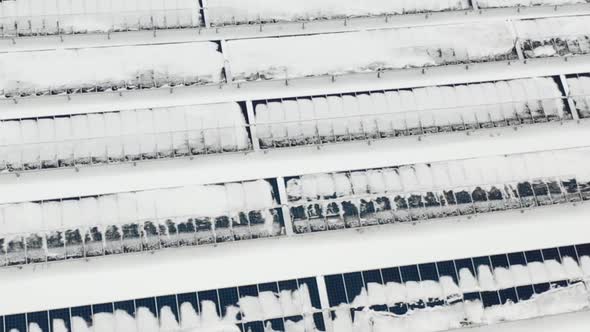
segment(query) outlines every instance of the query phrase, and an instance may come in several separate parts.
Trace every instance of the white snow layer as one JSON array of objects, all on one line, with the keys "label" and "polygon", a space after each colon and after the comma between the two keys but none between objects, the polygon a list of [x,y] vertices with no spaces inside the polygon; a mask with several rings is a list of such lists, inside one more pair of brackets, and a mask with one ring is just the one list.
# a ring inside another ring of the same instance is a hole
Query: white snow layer
[{"label": "white snow layer", "polygon": [[431,66],[466,61],[484,61],[511,54],[514,47],[514,40],[505,21],[490,23],[458,25],[433,26],[319,35],[275,38],[264,38],[249,40],[234,40],[227,43],[227,56],[231,65],[233,75],[236,80],[267,78],[286,78],[368,71],[366,70]]},{"label": "white snow layer", "polygon": [[528,6],[551,5],[568,5],[575,4],[586,3],[586,0],[476,0],[479,8],[490,8],[505,7]]},{"label": "white snow layer", "polygon": [[119,86],[123,83],[134,86],[141,84],[152,85],[156,82],[160,85],[172,83],[181,84],[186,83],[219,82],[224,62],[222,54],[218,50],[218,44],[211,42],[195,42],[176,44],[128,46],[69,50],[56,50],[0,54],[0,90],[5,94],[18,92],[43,92],[54,90],[86,88]]},{"label": "white snow layer", "polygon": [[4,33],[17,32],[21,34],[54,33],[62,32],[69,33],[92,32],[103,32],[115,30],[141,29],[150,28],[188,27],[199,26],[201,21],[200,14],[199,2],[191,0],[176,0],[172,1],[160,0],[119,0],[115,1],[97,0],[78,0],[74,1],[62,0],[7,0],[0,3],[0,26],[4,27]]},{"label": "white snow layer", "polygon": [[377,137],[381,134],[391,136],[397,131],[434,127],[473,125],[489,122],[508,122],[519,118],[542,117],[559,119],[564,117],[564,105],[559,87],[552,78],[532,78],[488,83],[451,86],[418,88],[407,90],[366,93],[354,95],[335,96],[279,101],[256,105],[256,117],[257,133],[264,146],[270,146],[281,142],[286,139],[295,139],[319,137],[342,137],[360,135],[366,135]]},{"label": "white snow layer", "polygon": [[484,307],[480,300],[468,301],[421,309],[410,310],[407,314],[399,316],[386,312],[377,312],[366,307],[361,311],[355,311],[355,318],[351,318],[349,309],[344,304],[335,309],[336,316],[333,320],[335,331],[358,332],[420,331],[442,331],[464,327],[464,323],[480,325],[494,324],[504,321],[510,321],[577,311],[586,309],[590,306],[588,292],[583,284],[578,283],[566,287],[553,289],[541,294],[536,294],[529,300],[520,301],[516,303],[509,301],[505,304],[488,307]]},{"label": "white snow layer", "polygon": [[590,76],[579,76],[581,77],[568,78],[567,81],[570,90],[570,94],[574,102],[576,108],[579,112],[581,117],[586,117],[590,116]]},{"label": "white snow layer", "polygon": [[[135,223],[145,220],[157,221],[177,217],[185,221],[187,217],[215,217],[232,215],[243,212],[273,208],[275,203],[271,186],[266,180],[221,185],[195,186],[113,194],[78,199],[8,204],[0,206],[0,229],[2,234],[13,234],[51,230],[83,228],[93,226]],[[266,222],[273,222],[272,218],[267,218]]]},{"label": "white snow layer", "polygon": [[213,24],[220,24],[250,22],[285,21],[306,20],[354,16],[369,16],[374,15],[453,10],[458,10],[470,8],[469,1],[465,0],[443,0],[435,1],[427,0],[405,1],[373,0],[283,0],[278,7],[275,0],[209,0],[207,3],[208,17]]},{"label": "white snow layer", "polygon": [[[447,190],[454,188],[497,185],[501,189],[507,184],[536,179],[564,179],[577,178],[581,183],[590,180],[590,172],[586,166],[590,161],[590,152],[586,149],[573,149],[531,153],[520,155],[496,156],[426,164],[421,164],[376,170],[364,171],[356,171],[349,174],[323,174],[305,175],[298,178],[291,179],[286,183],[290,201],[307,200],[315,200],[321,198],[328,198],[332,196],[343,197],[354,195],[365,195],[368,191],[374,194]],[[353,174],[364,181],[352,181]],[[316,185],[322,183],[321,189]]]},{"label": "white snow layer", "polygon": [[519,38],[526,40],[543,40],[551,38],[558,38],[566,39],[569,37],[586,36],[590,35],[590,16],[574,16],[570,17],[560,17],[529,20],[522,20],[514,21],[516,31]]},{"label": "white snow layer", "polygon": [[27,165],[36,168],[45,163],[56,164],[58,160],[80,163],[101,162],[108,160],[120,160],[142,155],[148,158],[177,155],[197,154],[214,152],[246,150],[250,147],[245,118],[238,103],[226,103],[222,104],[196,105],[163,108],[130,110],[114,112],[83,114],[50,118],[0,121],[0,149],[2,157],[0,162],[17,169]]},{"label": "white snow layer", "polygon": [[[144,307],[139,307],[134,317],[125,311],[117,310],[113,313],[100,313],[92,316],[93,324],[90,324],[80,317],[74,316],[72,320],[72,332],[160,332],[186,331],[195,332],[239,332],[236,316],[242,314],[242,322],[253,321],[247,317],[252,317],[252,311],[259,311],[259,320],[274,319],[289,316],[305,315],[306,319],[311,317],[307,316],[315,311],[311,306],[309,291],[306,285],[302,285],[299,289],[290,291],[285,289],[278,294],[271,293],[263,295],[267,299],[272,298],[276,303],[273,309],[276,312],[267,312],[260,308],[260,302],[264,302],[262,293],[257,297],[240,298],[239,303],[224,308],[225,316],[221,317],[217,314],[216,303],[206,300],[200,302],[198,314],[192,303],[186,302],[180,304],[178,321],[170,307],[163,306],[158,314],[159,319],[148,309]],[[55,318],[53,325],[63,325],[63,321]],[[313,321],[306,320],[304,326],[313,326]],[[285,331],[298,331],[294,326]],[[250,302],[252,305],[244,305],[244,302]],[[312,331],[312,329],[306,329],[300,331]]]}]

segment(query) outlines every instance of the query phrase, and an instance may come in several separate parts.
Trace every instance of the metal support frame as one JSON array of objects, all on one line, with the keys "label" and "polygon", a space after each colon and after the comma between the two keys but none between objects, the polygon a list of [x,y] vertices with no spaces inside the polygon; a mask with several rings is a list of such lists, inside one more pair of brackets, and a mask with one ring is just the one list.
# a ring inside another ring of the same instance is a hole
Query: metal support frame
[{"label": "metal support frame", "polygon": [[283,219],[287,236],[293,236],[294,234],[293,229],[293,225],[288,204],[288,197],[285,184],[285,181],[283,177],[276,177],[277,182],[280,202],[283,215]]}]

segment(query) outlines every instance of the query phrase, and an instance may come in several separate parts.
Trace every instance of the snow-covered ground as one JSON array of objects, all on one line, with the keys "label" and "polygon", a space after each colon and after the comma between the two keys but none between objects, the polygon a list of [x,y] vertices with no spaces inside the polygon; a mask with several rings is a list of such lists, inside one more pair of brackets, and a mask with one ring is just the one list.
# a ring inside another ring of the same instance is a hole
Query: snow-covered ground
[{"label": "snow-covered ground", "polygon": [[189,85],[203,83],[214,83],[222,81],[223,56],[218,50],[218,44],[211,42],[142,46],[128,46],[71,50],[63,50],[0,54],[0,91],[5,95],[49,94],[82,91],[108,91],[112,89],[124,89],[157,87],[173,85]]},{"label": "snow-covered ground", "polygon": [[201,26],[201,20],[199,2],[191,0],[174,0],[170,1],[158,0],[149,1],[139,0],[78,0],[74,1],[58,0],[7,0],[0,2],[0,26],[2,34],[13,35],[33,35],[42,34],[100,32],[160,28],[192,27]]},{"label": "snow-covered ground", "polygon": [[340,96],[318,97],[278,101],[258,104],[255,109],[257,135],[263,148],[361,139],[399,136],[413,134],[430,133],[545,121],[563,120],[572,117],[564,109],[564,105],[558,84],[550,78],[493,82],[491,83],[422,88],[404,90],[355,94]]},{"label": "snow-covered ground", "polygon": [[228,41],[227,48],[224,52],[230,63],[234,80],[274,79],[369,71],[381,69],[434,66],[462,62],[492,61],[496,59],[505,59],[513,57],[514,41],[507,24],[503,22],[466,25],[456,25],[432,27],[422,27],[335,34],[324,34],[307,36]]},{"label": "snow-covered ground", "polygon": [[288,0],[282,1],[279,7],[274,0],[208,0],[207,5],[207,14],[211,23],[215,25],[242,23],[308,20],[327,18],[334,18],[354,16],[365,16],[389,14],[401,14],[419,12],[430,12],[450,10],[462,10],[471,8],[468,0],[442,0],[438,1],[422,0],[411,1],[357,0]]},{"label": "snow-covered ground", "polygon": [[64,115],[34,119],[4,121],[0,122],[0,148],[2,158],[0,170],[18,170],[62,167],[66,166],[173,157],[246,150],[250,148],[245,119],[237,102],[220,104],[198,105],[148,109],[142,109],[114,112]]}]

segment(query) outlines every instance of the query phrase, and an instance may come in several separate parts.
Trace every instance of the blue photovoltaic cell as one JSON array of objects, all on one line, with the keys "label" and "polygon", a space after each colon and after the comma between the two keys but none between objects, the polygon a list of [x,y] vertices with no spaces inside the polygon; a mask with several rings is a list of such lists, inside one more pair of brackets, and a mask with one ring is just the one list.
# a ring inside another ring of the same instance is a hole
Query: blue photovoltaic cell
[{"label": "blue photovoltaic cell", "polygon": [[[222,313],[225,318],[227,307],[232,306],[232,305],[237,307],[238,302],[239,298],[238,293],[238,289],[235,287],[228,288],[220,289],[218,291],[219,301]],[[241,319],[239,312],[236,319]]]},{"label": "blue photovoltaic cell", "polygon": [[133,300],[128,300],[130,301],[124,301],[116,302],[114,303],[114,307],[115,311],[118,310],[122,310],[132,316],[135,316],[135,304]]},{"label": "blue photovoltaic cell", "polygon": [[55,321],[59,321],[59,320],[63,321],[66,328],[69,332],[71,329],[70,310],[66,308],[64,309],[51,310],[49,313],[50,319],[50,326],[51,332],[57,332],[54,329],[53,325]]},{"label": "blue photovoltaic cell", "polygon": [[508,301],[512,301],[513,303],[517,303],[519,300],[515,288],[507,288],[509,289],[504,289],[499,291],[500,299],[502,304],[506,304]]},{"label": "blue photovoltaic cell", "polygon": [[576,261],[578,262],[578,259],[575,247],[573,246],[565,246],[559,248],[559,252],[562,259],[563,261],[563,258],[568,257],[572,258]]},{"label": "blue photovoltaic cell", "polygon": [[30,328],[31,324],[35,324],[44,332],[49,332],[49,315],[48,311],[43,311],[39,312],[29,313],[27,315],[27,321]]},{"label": "blue photovoltaic cell", "polygon": [[543,249],[542,252],[544,260],[555,260],[559,262],[561,262],[561,258],[559,254],[559,252],[557,248],[552,248],[550,249]]},{"label": "blue photovoltaic cell", "polygon": [[272,327],[272,330],[277,331],[284,331],[285,329],[283,319],[274,319],[270,320],[266,320],[264,323],[264,326],[266,327],[268,326]]},{"label": "blue photovoltaic cell", "polygon": [[472,275],[476,276],[475,269],[472,259],[458,259],[460,260],[455,260],[455,263],[457,271],[460,275],[462,269],[468,269],[471,273]]},{"label": "blue photovoltaic cell", "polygon": [[313,320],[314,318],[315,325],[320,331],[324,331],[326,330],[325,325],[324,318],[322,314],[321,313],[317,313],[313,315]]},{"label": "blue photovoltaic cell", "polygon": [[345,284],[348,301],[349,304],[353,302],[356,297],[360,294],[364,286],[362,278],[362,275],[359,271],[354,273],[347,273],[343,275]]},{"label": "blue photovoltaic cell", "polygon": [[245,323],[244,326],[244,330],[248,332],[265,332],[263,322],[259,321],[255,321],[257,322],[253,322]]},{"label": "blue photovoltaic cell", "polygon": [[25,314],[19,314],[17,315],[11,315],[5,316],[5,328],[7,332],[12,331],[10,330],[15,329],[22,332],[27,331],[27,327],[26,318]]},{"label": "blue photovoltaic cell", "polygon": [[543,262],[543,255],[541,251],[542,250],[530,250],[532,251],[527,251],[525,252],[525,256],[527,260],[527,262]]},{"label": "blue photovoltaic cell", "polygon": [[258,287],[259,292],[269,292],[278,293],[279,291],[279,287],[277,282],[269,282],[271,283],[267,283],[259,284]]},{"label": "blue photovoltaic cell", "polygon": [[334,307],[340,304],[344,303],[348,303],[344,282],[342,275],[338,274],[338,275],[325,276],[325,280],[328,296],[329,303],[330,307]]},{"label": "blue photovoltaic cell", "polygon": [[321,309],[321,303],[316,278],[310,277],[312,278],[308,278],[298,279],[297,281],[299,285],[299,286],[306,285],[308,289],[312,304],[313,308]]},{"label": "blue photovoltaic cell", "polygon": [[434,263],[430,263],[428,264],[421,264],[418,266],[420,275],[422,281],[427,280],[431,280],[436,281],[440,280],[437,271],[436,264]]},{"label": "blue photovoltaic cell", "polygon": [[575,246],[579,257],[586,256],[590,256],[590,244],[583,244],[581,245],[577,245]]},{"label": "blue photovoltaic cell", "polygon": [[75,307],[71,308],[71,317],[80,317],[84,319],[88,324],[92,324],[92,307],[90,306],[82,306],[78,307]]},{"label": "blue photovoltaic cell", "polygon": [[101,313],[112,313],[113,311],[113,304],[111,303],[104,303],[106,304],[101,304],[93,305],[92,308],[94,314]]},{"label": "blue photovoltaic cell", "polygon": [[158,317],[160,317],[163,308],[166,307],[170,308],[177,322],[179,321],[179,317],[177,304],[176,297],[175,295],[171,295],[169,296],[165,296],[157,297],[156,300],[157,307]]},{"label": "blue photovoltaic cell", "polygon": [[440,276],[447,276],[452,277],[453,281],[457,284],[458,284],[458,278],[457,273],[455,269],[455,265],[453,261],[444,261],[442,262],[438,262],[436,263],[438,272]]},{"label": "blue photovoltaic cell", "polygon": [[198,304],[197,293],[185,293],[181,294],[178,294],[177,297],[178,301],[180,322],[184,321],[183,320],[182,313],[182,308],[185,307],[190,306],[195,313],[199,313],[200,312],[199,308],[200,308]]},{"label": "blue photovoltaic cell", "polygon": [[139,299],[135,300],[135,304],[136,310],[143,307],[148,309],[155,317],[158,317],[156,310],[155,298],[145,298],[143,299]]},{"label": "blue photovoltaic cell", "polygon": [[5,332],[4,329],[4,317],[2,316],[0,316],[0,332]]},{"label": "blue photovoltaic cell", "polygon": [[380,270],[372,270],[368,271],[363,271],[362,276],[363,274],[363,278],[365,285],[366,285],[370,283],[374,283],[383,284],[383,282]]},{"label": "blue photovoltaic cell", "polygon": [[209,301],[215,304],[216,311],[218,316],[221,315],[221,314],[217,290],[210,290],[208,291],[202,291],[197,294],[199,302],[200,307],[203,308],[203,303],[207,301]]},{"label": "blue photovoltaic cell", "polygon": [[416,265],[411,265],[407,266],[404,266],[400,268],[401,276],[404,283],[410,281],[414,281],[416,282],[420,281],[420,278],[418,269]]},{"label": "blue photovoltaic cell", "polygon": [[296,280],[284,280],[278,282],[279,290],[281,291],[285,290],[289,290],[293,291],[298,289],[298,284]]},{"label": "blue photovoltaic cell", "polygon": [[393,268],[387,268],[382,270],[382,275],[384,283],[392,282],[401,283],[402,283],[401,276],[398,266]]},{"label": "blue photovoltaic cell", "polygon": [[507,255],[492,255],[494,256],[490,256],[490,259],[493,267],[496,268],[501,267],[505,268],[509,268],[510,264],[509,263]]}]

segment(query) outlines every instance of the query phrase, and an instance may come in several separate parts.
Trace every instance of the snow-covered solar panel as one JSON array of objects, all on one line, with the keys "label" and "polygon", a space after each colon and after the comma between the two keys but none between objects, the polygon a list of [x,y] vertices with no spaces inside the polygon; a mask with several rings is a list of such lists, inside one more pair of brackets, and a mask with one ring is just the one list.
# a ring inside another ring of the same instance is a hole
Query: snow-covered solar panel
[{"label": "snow-covered solar panel", "polygon": [[369,16],[389,14],[401,14],[423,12],[432,12],[452,10],[462,10],[471,8],[469,0],[440,0],[436,1],[428,0],[403,1],[379,0],[285,0],[278,6],[275,0],[207,0],[207,14],[210,21],[213,25],[244,23],[311,20],[363,16]]},{"label": "snow-covered solar panel", "polygon": [[525,57],[532,58],[554,56],[563,56],[585,54],[590,53],[590,16],[575,16],[571,17],[563,17],[540,19],[514,21],[515,28],[518,36],[521,41]]},{"label": "snow-covered solar panel", "polygon": [[570,95],[579,114],[580,118],[586,118],[590,117],[590,75],[576,75],[573,77],[567,77],[567,83],[570,90]]},{"label": "snow-covered solar panel", "polygon": [[553,6],[562,5],[583,4],[589,2],[586,0],[472,0],[476,1],[478,8],[488,8],[511,7],[517,7],[540,6]]},{"label": "snow-covered solar panel", "polygon": [[3,34],[13,36],[54,34],[61,33],[79,33],[135,30],[196,27],[202,25],[200,6],[198,0],[153,0],[149,1],[141,0],[74,0],[6,0],[0,2],[0,28]]},{"label": "snow-covered solar panel", "polygon": [[247,331],[254,332],[277,331],[325,331],[325,324],[322,314],[317,282],[315,277],[311,277],[226,288],[142,298],[31,313],[21,315],[17,314],[4,317],[7,331],[16,332],[92,332],[114,332],[215,331],[234,332]]},{"label": "snow-covered solar panel", "polygon": [[216,185],[195,186],[98,195],[87,197],[59,198],[51,200],[0,205],[0,266],[31,263],[132,252],[157,250],[161,248],[208,244],[282,235],[285,231],[272,179]]},{"label": "snow-covered solar panel", "polygon": [[111,91],[121,89],[137,89],[167,86],[190,85],[208,83],[216,83],[222,81],[223,56],[218,50],[219,44],[212,42],[195,42],[174,44],[127,46],[97,48],[67,49],[27,52],[16,52],[0,54],[0,95],[9,96],[20,96],[102,91]]},{"label": "snow-covered solar panel", "polygon": [[407,165],[398,167],[296,176],[285,179],[291,217],[294,233],[302,233],[343,229],[473,214],[513,209],[528,208],[590,199],[590,172],[587,166],[590,161],[590,149],[580,149],[530,153],[521,155],[498,156],[424,164]]},{"label": "snow-covered solar panel", "polygon": [[205,154],[249,150],[251,146],[245,118],[238,103],[224,103],[222,104],[198,105],[83,114],[45,118],[0,121],[0,171],[13,171],[63,167],[82,165],[167,158]]},{"label": "snow-covered solar panel", "polygon": [[477,325],[488,325],[501,322],[532,318],[587,309],[590,304],[589,295],[584,279],[588,282],[588,264],[590,260],[590,244],[569,246],[429,263],[324,276],[334,331],[367,331],[374,332],[397,331],[442,331]]},{"label": "snow-covered solar panel", "polygon": [[578,244],[551,248],[448,260],[346,273],[267,282],[241,286],[157,296],[148,293],[145,298],[129,299],[114,299],[110,302],[0,316],[0,331],[21,332],[112,332],[116,331],[135,332],[195,331],[262,332],[313,332],[328,331],[341,332],[440,331],[493,324],[587,309],[590,304],[588,288],[590,281],[590,244]]},{"label": "snow-covered solar panel", "polygon": [[235,80],[278,79],[369,71],[381,69],[393,69],[509,59],[516,58],[514,39],[506,22],[488,23],[418,27],[305,36],[235,40],[227,42],[227,56]]},{"label": "snow-covered solar panel", "polygon": [[256,129],[261,148],[268,148],[337,142],[364,139],[374,139],[419,134],[467,130],[571,119],[571,115],[566,109],[559,86],[553,78],[532,78],[476,84],[431,87],[397,90],[365,92],[361,93],[263,101],[255,101]]}]

